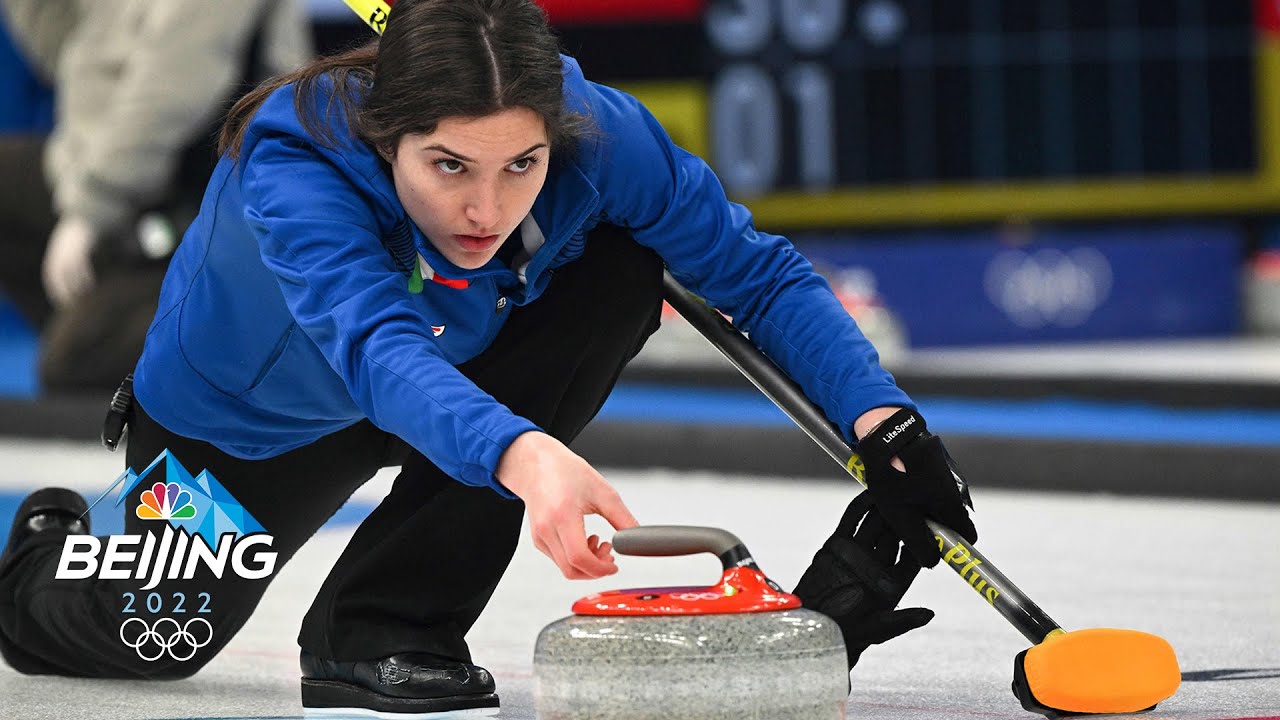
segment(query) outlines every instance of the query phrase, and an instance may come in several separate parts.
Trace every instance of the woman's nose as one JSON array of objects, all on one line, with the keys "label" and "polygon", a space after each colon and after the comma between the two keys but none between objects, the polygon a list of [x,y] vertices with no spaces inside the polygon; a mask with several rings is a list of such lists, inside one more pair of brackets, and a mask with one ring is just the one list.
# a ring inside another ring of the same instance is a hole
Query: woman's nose
[{"label": "woman's nose", "polygon": [[484,186],[479,188],[469,200],[466,211],[467,219],[481,230],[490,230],[499,224],[501,215],[500,203],[496,189],[491,186]]}]

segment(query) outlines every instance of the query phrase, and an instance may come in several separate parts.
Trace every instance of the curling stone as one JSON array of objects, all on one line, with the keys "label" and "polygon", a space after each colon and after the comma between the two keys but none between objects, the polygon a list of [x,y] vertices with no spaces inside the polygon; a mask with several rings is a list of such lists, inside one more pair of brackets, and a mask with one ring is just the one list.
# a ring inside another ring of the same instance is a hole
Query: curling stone
[{"label": "curling stone", "polygon": [[617,532],[613,548],[622,555],[675,556],[709,552],[720,557],[724,570],[718,584],[707,587],[677,587],[619,590],[590,595],[573,604],[573,615],[544,627],[537,640],[534,660],[536,712],[540,720],[669,720],[674,717],[707,720],[742,720],[747,717],[774,720],[843,720],[849,690],[846,652],[839,627],[825,615],[801,608],[799,598],[785,592],[763,574],[736,535],[713,527],[648,526]]}]

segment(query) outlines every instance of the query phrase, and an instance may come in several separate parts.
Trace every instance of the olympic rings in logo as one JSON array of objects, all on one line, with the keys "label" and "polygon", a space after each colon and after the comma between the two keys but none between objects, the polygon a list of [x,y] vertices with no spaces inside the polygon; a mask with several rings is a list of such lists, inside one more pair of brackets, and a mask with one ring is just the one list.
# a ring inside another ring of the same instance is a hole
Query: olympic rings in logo
[{"label": "olympic rings in logo", "polygon": [[[204,647],[212,640],[212,625],[205,618],[191,618],[183,625],[173,618],[162,618],[157,620],[153,626],[149,626],[145,620],[135,617],[125,620],[120,629],[120,638],[125,645],[135,649],[139,657],[147,661],[155,661],[167,654],[176,661],[190,660],[199,648]],[[131,629],[131,624],[137,622],[138,626]]]},{"label": "olympic rings in logo", "polygon": [[689,602],[720,600],[724,596],[718,593],[708,592],[684,592],[680,593],[672,594],[673,599]]}]

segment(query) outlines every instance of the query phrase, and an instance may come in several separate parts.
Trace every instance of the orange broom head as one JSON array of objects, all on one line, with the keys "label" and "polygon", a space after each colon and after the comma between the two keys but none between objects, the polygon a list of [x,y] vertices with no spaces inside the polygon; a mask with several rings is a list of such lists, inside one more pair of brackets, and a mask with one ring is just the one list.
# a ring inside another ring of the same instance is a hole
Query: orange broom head
[{"label": "orange broom head", "polygon": [[1180,669],[1173,649],[1168,642],[1158,636],[1133,630],[1097,628],[1055,634],[1025,652],[1023,662],[1027,689],[1042,706],[1061,711],[1083,713],[1124,713],[1145,710],[1172,696],[1181,683]]}]

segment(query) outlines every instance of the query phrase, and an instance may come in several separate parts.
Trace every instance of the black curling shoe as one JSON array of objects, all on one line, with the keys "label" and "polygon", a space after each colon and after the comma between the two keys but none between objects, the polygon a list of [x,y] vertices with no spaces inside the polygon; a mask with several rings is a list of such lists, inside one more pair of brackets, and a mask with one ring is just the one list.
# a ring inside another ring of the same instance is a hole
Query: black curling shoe
[{"label": "black curling shoe", "polygon": [[27,496],[20,505],[14,518],[3,553],[0,557],[0,567],[15,553],[20,545],[38,534],[55,531],[64,534],[88,534],[90,530],[87,504],[80,494],[64,488],[51,487],[38,490]]},{"label": "black curling shoe", "polygon": [[379,660],[345,662],[325,660],[302,650],[300,660],[302,675],[301,685],[302,703],[308,718],[333,718],[374,717],[400,719],[431,719],[488,717],[498,714],[499,704],[492,675],[481,667],[427,653],[402,653]]}]

